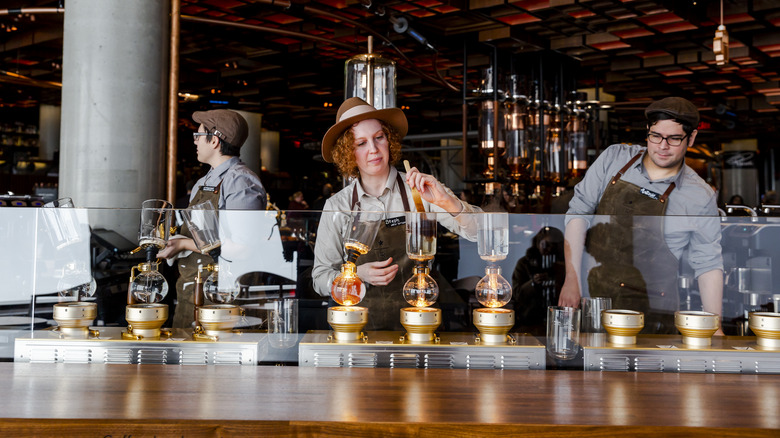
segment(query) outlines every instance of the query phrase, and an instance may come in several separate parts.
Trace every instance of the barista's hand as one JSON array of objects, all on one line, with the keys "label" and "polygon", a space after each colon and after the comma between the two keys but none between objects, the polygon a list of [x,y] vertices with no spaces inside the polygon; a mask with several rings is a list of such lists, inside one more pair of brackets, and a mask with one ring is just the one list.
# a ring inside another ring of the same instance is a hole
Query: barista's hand
[{"label": "barista's hand", "polygon": [[723,333],[722,328],[719,328],[714,334],[713,336],[725,336],[724,331]]},{"label": "barista's hand", "polygon": [[392,264],[392,256],[386,260],[375,262],[370,262],[362,264],[357,267],[357,274],[361,280],[370,285],[381,286],[388,285],[393,280],[397,273],[399,268],[397,264]]},{"label": "barista's hand", "polygon": [[175,256],[182,251],[186,250],[193,251],[198,251],[193,239],[189,238],[172,238],[168,240],[165,248],[164,248],[157,253],[157,257],[160,258],[167,259]]},{"label": "barista's hand", "polygon": [[406,180],[410,187],[418,190],[423,200],[440,207],[454,215],[459,214],[463,207],[459,199],[449,192],[436,178],[431,175],[421,173],[416,167],[412,167],[406,175]]},{"label": "barista's hand", "polygon": [[565,307],[572,307],[576,308],[580,306],[579,305],[581,294],[579,290],[579,286],[576,279],[571,279],[567,276],[566,280],[564,282],[559,299],[558,305]]}]

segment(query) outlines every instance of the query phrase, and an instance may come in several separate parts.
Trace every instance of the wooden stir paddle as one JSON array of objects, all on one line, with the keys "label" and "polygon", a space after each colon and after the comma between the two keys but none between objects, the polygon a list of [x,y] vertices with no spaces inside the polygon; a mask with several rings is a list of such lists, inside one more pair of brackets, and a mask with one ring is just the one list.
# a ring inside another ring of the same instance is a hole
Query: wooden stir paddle
[{"label": "wooden stir paddle", "polygon": [[[419,213],[424,213],[425,211],[421,196],[419,192],[415,187],[411,189],[414,202],[416,208]],[[408,160],[404,160],[405,169],[407,173],[410,171],[410,165]]]}]

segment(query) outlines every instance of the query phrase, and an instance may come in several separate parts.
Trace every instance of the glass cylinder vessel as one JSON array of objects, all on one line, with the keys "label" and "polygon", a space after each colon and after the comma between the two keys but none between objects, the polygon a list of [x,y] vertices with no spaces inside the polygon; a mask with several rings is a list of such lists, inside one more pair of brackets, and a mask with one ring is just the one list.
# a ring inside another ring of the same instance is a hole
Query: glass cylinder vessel
[{"label": "glass cylinder vessel", "polygon": [[494,157],[503,156],[506,150],[505,137],[505,120],[504,107],[491,100],[486,100],[481,102],[479,116],[479,132],[480,150],[486,157]]},{"label": "glass cylinder vessel", "polygon": [[561,182],[565,178],[566,170],[566,160],[564,148],[562,147],[563,137],[563,133],[561,129],[560,113],[556,112],[552,118],[552,123],[547,128],[547,133],[546,142],[544,150],[545,164],[545,180],[557,183]]},{"label": "glass cylinder vessel", "polygon": [[139,233],[139,244],[143,247],[151,245],[155,246],[160,249],[164,248],[169,237],[170,229],[172,205],[167,201],[159,199],[151,199],[143,202],[141,212],[141,221]]},{"label": "glass cylinder vessel", "polygon": [[42,212],[47,228],[48,234],[55,249],[59,250],[71,245],[82,241],[84,237],[78,213],[73,210],[74,206],[71,198],[61,198],[44,204]]},{"label": "glass cylinder vessel", "polygon": [[369,53],[355,56],[345,61],[345,98],[358,97],[373,105],[377,109],[391,108],[396,106],[396,81],[395,62],[384,58],[376,54]]},{"label": "glass cylinder vessel", "polygon": [[496,262],[507,258],[509,247],[509,235],[508,231],[509,213],[484,213],[479,215],[478,226],[478,252],[481,259],[490,262]]},{"label": "glass cylinder vessel", "polygon": [[410,259],[418,261],[424,261],[433,259],[436,253],[437,241],[437,223],[435,213],[406,212],[406,245],[407,253]]},{"label": "glass cylinder vessel", "polygon": [[567,136],[567,152],[570,159],[570,163],[571,176],[575,178],[584,175],[587,169],[587,136],[586,121],[587,113],[580,109],[575,109],[569,117],[569,121],[566,128]]},{"label": "glass cylinder vessel", "polygon": [[347,263],[356,264],[358,258],[368,252],[373,244],[382,220],[382,213],[365,211],[357,210],[350,220],[349,234],[344,244],[347,255]]},{"label": "glass cylinder vessel", "polygon": [[506,160],[511,178],[516,180],[528,178],[532,157],[531,151],[527,139],[527,115],[525,105],[515,102],[508,105],[506,116]]},{"label": "glass cylinder vessel", "polygon": [[298,334],[298,299],[278,299],[271,302],[272,309],[269,313],[268,327],[269,341],[276,348],[289,348],[297,346]]},{"label": "glass cylinder vessel", "polygon": [[182,211],[182,215],[196,245],[202,253],[209,254],[220,247],[220,243],[217,212],[211,200],[206,202],[192,206]]}]

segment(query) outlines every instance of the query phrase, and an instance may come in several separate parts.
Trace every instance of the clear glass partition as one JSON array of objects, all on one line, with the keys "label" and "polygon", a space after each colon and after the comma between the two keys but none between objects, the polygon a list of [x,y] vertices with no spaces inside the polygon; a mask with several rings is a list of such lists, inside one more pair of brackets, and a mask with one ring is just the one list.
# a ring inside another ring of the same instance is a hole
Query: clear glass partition
[{"label": "clear glass partition", "polygon": [[[612,307],[643,311],[650,321],[662,321],[677,310],[698,311],[722,307],[722,328],[727,335],[749,335],[747,322],[750,311],[776,311],[780,301],[780,265],[780,217],[594,217],[580,218],[585,225],[579,234],[583,250],[578,285],[582,297],[612,297]],[[63,323],[54,319],[55,304],[71,302],[95,303],[96,313],[86,324],[91,328],[128,326],[126,310],[132,268],[145,261],[144,251],[136,252],[141,209],[15,208],[0,208],[0,316],[0,360],[12,360],[14,339],[19,336],[52,336]],[[218,225],[221,250],[215,261],[219,274],[216,290],[236,295],[234,304],[241,308],[232,329],[269,335],[269,348],[289,351],[288,361],[295,361],[295,344],[307,330],[330,330],[326,310],[334,305],[328,290],[317,291],[312,277],[318,240],[328,239],[318,234],[319,220],[335,216],[312,211],[220,211]],[[507,256],[489,262],[511,284],[512,298],[504,307],[515,311],[514,331],[544,337],[547,307],[558,305],[566,274],[564,254],[567,217],[563,215],[509,214]],[[442,309],[439,331],[474,332],[473,311],[482,306],[474,294],[489,265],[480,255],[477,239],[478,215],[460,218],[461,223],[473,222],[475,228],[470,241],[438,224],[436,256],[429,264],[439,290],[439,299],[432,307]],[[163,302],[172,308],[162,327],[170,327],[175,306],[178,260],[156,266],[171,288]],[[723,266],[713,285],[703,286],[696,278]],[[647,323],[642,333],[677,333],[660,323]],[[112,226],[113,218],[129,220],[131,226]],[[182,225],[182,211],[172,212],[176,227]],[[387,214],[386,227],[394,226],[393,219],[403,214]],[[719,280],[722,284],[722,296],[718,296]],[[370,295],[373,287],[368,283],[366,293]],[[405,246],[403,238],[393,244]],[[204,305],[219,304],[205,299]],[[397,318],[399,308],[390,309]]]}]

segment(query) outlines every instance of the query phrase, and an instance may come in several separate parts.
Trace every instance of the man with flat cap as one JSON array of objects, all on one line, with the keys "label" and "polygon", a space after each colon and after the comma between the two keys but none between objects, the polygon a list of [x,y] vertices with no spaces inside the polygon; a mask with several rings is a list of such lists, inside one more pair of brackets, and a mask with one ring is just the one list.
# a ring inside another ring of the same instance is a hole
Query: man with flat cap
[{"label": "man with flat cap", "polygon": [[[210,201],[219,210],[265,210],[267,201],[266,192],[258,176],[239,159],[240,149],[248,136],[248,125],[244,117],[235,111],[219,109],[208,111],[200,111],[193,113],[192,119],[199,124],[198,131],[193,133],[194,142],[197,148],[197,160],[212,167],[207,174],[196,182],[190,196],[189,207]],[[194,318],[194,284],[199,266],[204,266],[215,261],[206,254],[201,254],[185,225],[180,234],[169,240],[166,248],[157,254],[162,258],[170,258],[177,257],[180,275],[177,284],[177,303],[172,327],[189,328]]]},{"label": "man with flat cap", "polygon": [[[675,333],[674,312],[679,309],[678,282],[679,260],[685,253],[697,279],[704,311],[720,314],[722,307],[723,281],[723,265],[720,243],[720,229],[715,191],[685,163],[686,149],[694,144],[700,114],[691,101],[678,97],[669,97],[651,103],[646,109],[647,129],[646,146],[619,144],[610,146],[592,164],[582,181],[577,185],[566,216],[565,243],[566,277],[559,301],[559,306],[578,307],[581,295],[581,270],[583,250],[597,257],[602,269],[592,269],[586,279],[591,297],[612,297],[612,308],[637,310],[645,314],[645,333]],[[605,225],[594,228],[594,221],[601,221]]]}]

